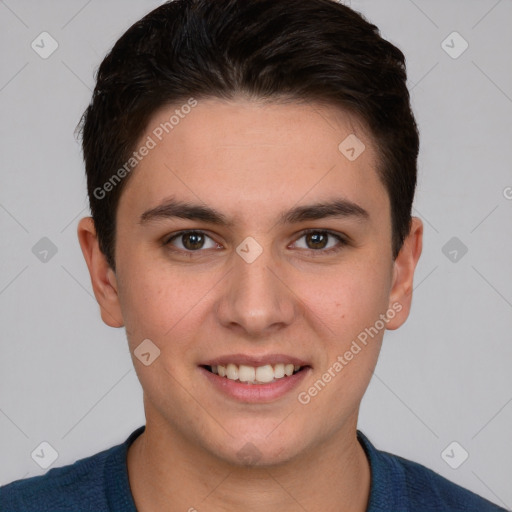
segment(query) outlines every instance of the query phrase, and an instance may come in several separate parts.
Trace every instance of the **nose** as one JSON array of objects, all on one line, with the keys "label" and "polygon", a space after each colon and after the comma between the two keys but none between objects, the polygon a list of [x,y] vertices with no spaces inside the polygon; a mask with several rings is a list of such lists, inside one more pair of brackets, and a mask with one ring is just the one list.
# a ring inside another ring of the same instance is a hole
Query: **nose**
[{"label": "nose", "polygon": [[233,267],[226,277],[216,309],[219,322],[226,328],[239,331],[237,334],[254,339],[261,339],[291,324],[298,313],[298,304],[292,289],[293,287],[287,278],[283,269],[274,258],[270,250],[264,250],[255,261],[249,263],[237,254],[234,255]]}]

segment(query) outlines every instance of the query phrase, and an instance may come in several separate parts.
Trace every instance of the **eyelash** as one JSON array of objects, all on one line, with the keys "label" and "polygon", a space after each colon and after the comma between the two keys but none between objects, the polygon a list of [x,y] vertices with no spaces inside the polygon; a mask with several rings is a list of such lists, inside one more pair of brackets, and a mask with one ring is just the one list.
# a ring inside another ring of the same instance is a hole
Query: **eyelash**
[{"label": "eyelash", "polygon": [[[336,246],[329,249],[303,249],[315,255],[313,256],[321,256],[323,255],[337,253],[349,244],[346,238],[339,234],[326,230],[312,228],[310,229],[304,230],[296,240],[299,240],[309,234],[315,233],[326,234],[338,240],[338,244]],[[199,230],[185,230],[173,234],[163,242],[163,245],[167,247],[172,251],[192,256],[196,253],[202,252],[208,249],[199,249],[194,251],[190,250],[177,249],[172,247],[171,242],[183,235],[195,233],[204,235],[213,240],[206,232]]]}]

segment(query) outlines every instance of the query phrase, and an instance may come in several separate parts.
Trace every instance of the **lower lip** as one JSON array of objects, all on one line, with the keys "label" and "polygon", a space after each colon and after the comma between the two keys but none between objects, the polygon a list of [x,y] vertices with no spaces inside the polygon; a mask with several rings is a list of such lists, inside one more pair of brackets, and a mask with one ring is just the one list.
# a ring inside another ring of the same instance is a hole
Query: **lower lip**
[{"label": "lower lip", "polygon": [[292,375],[281,378],[274,382],[263,384],[248,384],[226,378],[213,373],[202,367],[198,367],[202,372],[216,388],[223,393],[239,401],[250,403],[267,403],[278,399],[289,393],[300,384],[312,368],[307,367]]}]

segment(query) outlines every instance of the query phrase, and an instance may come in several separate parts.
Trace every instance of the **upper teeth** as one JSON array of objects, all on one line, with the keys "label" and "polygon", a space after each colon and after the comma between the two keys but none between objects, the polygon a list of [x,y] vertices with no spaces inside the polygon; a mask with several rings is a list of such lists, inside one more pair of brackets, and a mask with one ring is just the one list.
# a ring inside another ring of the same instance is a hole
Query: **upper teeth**
[{"label": "upper teeth", "polygon": [[217,374],[222,377],[225,377],[231,380],[238,380],[242,382],[253,383],[269,383],[274,381],[274,379],[279,379],[285,376],[291,376],[296,371],[300,369],[300,365],[286,364],[280,363],[273,365],[267,365],[255,367],[244,365],[237,365],[230,363],[225,366],[223,365],[211,366],[212,372]]}]

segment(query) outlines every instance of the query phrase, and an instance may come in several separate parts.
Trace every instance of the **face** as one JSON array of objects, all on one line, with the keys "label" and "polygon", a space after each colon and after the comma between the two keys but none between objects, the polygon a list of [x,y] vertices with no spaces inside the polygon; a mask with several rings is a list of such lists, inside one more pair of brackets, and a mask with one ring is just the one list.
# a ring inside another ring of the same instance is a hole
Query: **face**
[{"label": "face", "polygon": [[[209,98],[201,101],[167,133],[157,129],[171,117],[177,107],[165,107],[152,118],[138,148],[151,138],[156,144],[138,164],[121,196],[117,212],[116,273],[108,269],[102,282],[109,291],[95,289],[106,322],[113,326],[125,325],[133,362],[144,391],[146,421],[224,461],[236,463],[273,464],[301,456],[355,429],[359,405],[375,367],[385,329],[396,329],[408,315],[413,269],[421,248],[417,233],[394,262],[391,247],[391,222],[389,198],[377,174],[377,154],[371,138],[355,120],[342,111],[316,104],[302,105],[297,103],[264,105],[239,98],[230,102]],[[144,347],[146,365],[135,355]]]}]

